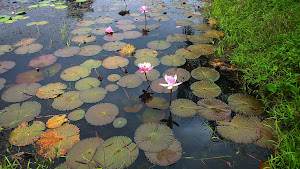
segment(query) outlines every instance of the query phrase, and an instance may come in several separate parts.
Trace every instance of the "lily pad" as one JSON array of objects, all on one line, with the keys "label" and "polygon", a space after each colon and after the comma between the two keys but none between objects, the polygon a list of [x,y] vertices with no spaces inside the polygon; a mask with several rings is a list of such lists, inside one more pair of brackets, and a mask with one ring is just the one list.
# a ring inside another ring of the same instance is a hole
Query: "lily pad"
[{"label": "lily pad", "polygon": [[148,43],[147,42],[147,47],[148,47],[155,50],[163,50],[169,48],[171,45],[169,42],[161,40],[154,40],[156,41],[152,41]]},{"label": "lily pad", "polygon": [[80,48],[78,47],[70,46],[68,47],[64,47],[66,48],[59,49],[54,52],[54,55],[58,57],[70,57],[75,55],[79,53],[80,52]]},{"label": "lily pad", "polygon": [[39,68],[48,66],[54,63],[55,61],[56,63],[57,57],[51,54],[47,54],[49,55],[38,56],[40,57],[35,58],[30,61],[28,66],[33,67],[39,67]]},{"label": "lily pad", "polygon": [[60,76],[63,80],[68,81],[76,81],[80,79],[81,78],[87,77],[91,72],[91,69],[87,67],[81,66],[75,66],[68,68],[63,71]]},{"label": "lily pad", "polygon": [[194,83],[190,86],[190,88],[192,91],[192,93],[198,97],[205,98],[210,98],[219,96],[221,93],[221,88],[219,86],[212,82],[206,81],[198,81]]},{"label": "lily pad", "polygon": [[14,128],[25,121],[30,121],[32,120],[40,114],[41,110],[41,104],[35,101],[25,101],[27,102],[23,102],[21,106],[19,103],[9,105],[9,106],[5,108],[0,111],[0,126],[6,128]]},{"label": "lily pad", "polygon": [[113,41],[115,42],[110,42],[106,43],[103,45],[103,49],[109,51],[116,51],[122,49],[123,46],[127,44],[126,43],[118,41]]},{"label": "lily pad", "polygon": [[0,74],[4,73],[10,69],[11,69],[17,64],[13,61],[0,61]]},{"label": "lily pad", "polygon": [[81,92],[79,91],[71,91],[64,93],[59,97],[55,98],[53,102],[52,101],[52,106],[53,108],[61,111],[65,111],[74,109],[80,107],[83,103],[79,98]]},{"label": "lily pad", "polygon": [[36,83],[21,83],[23,84],[19,84],[12,87],[7,90],[2,94],[1,99],[7,102],[20,102],[28,99],[34,96],[36,92],[41,86],[40,84]]},{"label": "lily pad", "polygon": [[68,86],[62,83],[58,82],[56,83],[51,83],[41,87],[36,91],[36,96],[41,99],[45,99],[54,98],[63,93],[64,93],[64,91],[67,87]]},{"label": "lily pad", "polygon": [[110,56],[112,57],[107,57],[107,58],[103,60],[102,65],[104,67],[108,69],[117,69],[119,67],[123,67],[128,65],[129,64],[129,60],[126,58],[119,56]]},{"label": "lily pad", "polygon": [[17,128],[12,131],[9,137],[9,140],[10,144],[17,146],[23,146],[31,144],[39,138],[45,128],[46,128],[44,123],[40,121],[34,121],[32,125],[28,126],[28,122],[24,121],[26,122],[21,123]]},{"label": "lily pad", "polygon": [[16,79],[16,83],[34,83],[38,82],[42,80],[44,80],[44,74],[42,72],[38,72],[35,70],[29,70],[31,71],[24,72],[18,75],[17,75]]}]

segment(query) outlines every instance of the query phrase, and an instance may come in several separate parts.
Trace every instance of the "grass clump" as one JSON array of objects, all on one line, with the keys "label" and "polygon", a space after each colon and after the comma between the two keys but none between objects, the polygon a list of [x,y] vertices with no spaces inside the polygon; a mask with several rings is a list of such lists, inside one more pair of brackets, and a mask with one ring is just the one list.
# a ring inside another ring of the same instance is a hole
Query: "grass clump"
[{"label": "grass clump", "polygon": [[289,168],[291,169],[299,167],[300,151],[299,145],[300,135],[300,118],[299,114],[300,102],[299,90],[300,74],[300,44],[300,19],[299,15],[300,7],[299,1],[295,0],[280,0],[276,1],[272,0],[253,0],[249,1],[243,0],[214,0],[208,10],[208,16],[219,21],[219,28],[227,34],[223,39],[219,41],[218,54],[222,57],[228,57],[232,64],[238,65],[239,70],[243,72],[241,79],[247,92],[258,95],[267,107],[266,110],[269,114],[271,118],[275,119],[277,124],[276,131],[278,135],[278,140],[276,144],[277,154],[270,157],[269,162],[271,168]]}]

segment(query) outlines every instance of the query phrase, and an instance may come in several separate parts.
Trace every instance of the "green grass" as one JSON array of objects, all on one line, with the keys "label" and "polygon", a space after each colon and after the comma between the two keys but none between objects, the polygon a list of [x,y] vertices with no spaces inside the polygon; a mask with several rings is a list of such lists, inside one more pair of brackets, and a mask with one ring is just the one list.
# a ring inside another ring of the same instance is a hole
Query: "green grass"
[{"label": "green grass", "polygon": [[299,168],[300,150],[300,121],[299,111],[300,107],[300,83],[300,21],[299,17],[300,5],[298,0],[214,0],[207,11],[207,15],[219,21],[219,29],[225,32],[225,37],[218,44],[218,54],[222,57],[226,57],[244,73],[240,78],[244,85],[245,91],[249,93],[258,95],[266,106],[266,112],[269,113],[270,117],[276,120],[276,132],[278,135],[277,148],[279,156],[271,156],[269,161],[272,168],[279,168],[292,169]]}]

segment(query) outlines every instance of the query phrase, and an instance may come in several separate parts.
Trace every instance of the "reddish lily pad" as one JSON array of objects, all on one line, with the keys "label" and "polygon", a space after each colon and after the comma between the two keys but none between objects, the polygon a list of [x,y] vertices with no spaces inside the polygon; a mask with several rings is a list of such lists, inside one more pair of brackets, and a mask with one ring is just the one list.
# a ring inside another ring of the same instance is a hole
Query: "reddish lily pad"
[{"label": "reddish lily pad", "polygon": [[40,56],[34,59],[33,59],[30,61],[28,66],[33,67],[39,67],[39,68],[48,66],[54,63],[55,61],[56,63],[57,57],[51,54],[49,54],[47,55]]}]

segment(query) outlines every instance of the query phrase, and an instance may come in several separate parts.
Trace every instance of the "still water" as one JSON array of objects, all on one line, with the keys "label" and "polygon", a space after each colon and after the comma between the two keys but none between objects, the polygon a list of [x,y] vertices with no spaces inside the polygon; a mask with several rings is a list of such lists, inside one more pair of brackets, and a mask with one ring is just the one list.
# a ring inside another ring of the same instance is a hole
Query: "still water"
[{"label": "still water", "polygon": [[[99,86],[104,89],[110,84],[119,85],[116,91],[106,93],[104,99],[95,103],[83,103],[80,107],[63,110],[59,108],[53,108],[52,104],[54,99],[41,99],[34,96],[25,101],[8,102],[2,99],[0,101],[0,110],[18,102],[36,101],[42,105],[40,114],[35,119],[46,123],[48,119],[54,115],[67,114],[76,109],[87,111],[90,107],[102,103],[110,103],[116,105],[119,111],[117,117],[127,118],[127,124],[121,128],[115,128],[111,122],[105,125],[91,125],[84,117],[80,120],[66,122],[77,126],[80,131],[80,140],[98,136],[104,140],[117,136],[126,136],[133,140],[137,128],[145,122],[151,121],[163,124],[160,120],[168,118],[169,108],[160,110],[149,107],[138,98],[148,87],[148,82],[144,81],[136,87],[123,87],[116,81],[107,79],[112,74],[117,74],[121,77],[135,74],[138,69],[137,62],[139,56],[135,55],[138,50],[151,48],[157,56],[155,60],[141,60],[151,62],[158,73],[155,79],[150,79],[150,83],[156,79],[163,78],[165,71],[171,68],[180,68],[190,72],[200,66],[214,68],[212,64],[214,54],[203,54],[199,57],[192,59],[184,59],[183,65],[177,66],[168,65],[162,58],[168,55],[174,55],[179,48],[185,48],[196,43],[186,39],[186,35],[200,35],[210,28],[194,29],[193,25],[206,23],[201,9],[208,3],[196,0],[90,0],[83,2],[77,2],[73,0],[68,0],[59,2],[51,1],[18,0],[6,2],[0,0],[0,15],[8,15],[10,19],[0,23],[0,45],[13,45],[25,38],[35,38],[35,42],[43,46],[39,49],[34,48],[31,52],[19,51],[17,45],[10,51],[4,52],[0,57],[0,61],[15,61],[15,66],[0,75],[6,80],[4,88],[0,92],[1,96],[7,90],[18,83],[23,83],[22,79],[25,75],[20,73],[28,71],[43,73],[40,80],[34,81],[42,86],[52,83],[60,82],[66,85],[66,91],[77,91],[75,85],[78,80],[67,81],[62,79],[61,75],[64,70],[71,67],[80,65],[87,60],[92,59],[103,63],[107,57],[120,56],[120,51],[125,44],[134,45],[136,53],[122,56],[129,63],[124,66],[110,69],[103,65],[91,70],[87,77],[100,78],[101,82]],[[258,168],[261,161],[267,160],[270,150],[258,146],[252,143],[246,144],[233,142],[211,131],[208,126],[215,131],[217,122],[208,120],[197,114],[189,117],[172,116],[179,126],[173,125],[172,131],[175,138],[180,142],[182,149],[181,157],[176,163],[166,167],[155,165],[148,161],[143,150],[139,149],[139,155],[129,168],[159,168],[196,169],[201,168],[218,169],[237,168],[249,169]],[[220,77],[215,83],[221,88],[222,92],[216,98],[226,103],[229,95],[236,93],[242,93],[240,86],[234,81],[235,71],[219,69]],[[190,85],[197,81],[194,77],[190,77],[172,93],[172,100],[181,99],[187,99],[197,103],[201,98],[193,94]],[[57,55],[57,61],[53,65],[61,65],[51,74],[46,67],[36,67],[28,66],[32,59],[49,54]],[[31,145],[17,147],[12,145],[11,151],[15,153],[24,151],[35,155],[40,159],[44,159],[37,154],[37,150]],[[83,48],[89,45],[95,45],[102,47],[94,54],[79,54],[74,50]],[[5,151],[12,128],[3,131],[1,150],[1,155],[9,155]],[[163,98],[164,105],[168,105],[170,94],[153,91],[149,88],[153,97]],[[61,57],[56,51],[69,46],[75,49],[64,53],[75,53],[72,57]],[[154,41],[164,41],[168,39],[167,46],[152,46],[147,43]],[[130,113],[124,108],[141,104],[141,109],[134,113]],[[120,47],[106,48],[107,42],[122,41]],[[55,158],[54,163],[50,168],[54,168],[65,161],[65,157]],[[105,35],[104,30],[109,26],[116,32],[112,35]],[[144,15],[140,10],[141,6],[148,6],[146,21]],[[82,33],[86,39],[80,42],[74,39]],[[172,35],[180,34],[181,38],[167,39]],[[16,15],[15,12],[24,11],[23,15]],[[212,45],[215,39],[211,38],[208,44]],[[33,74],[24,79],[34,79]],[[152,112],[156,112],[147,116],[144,112]],[[231,118],[237,113],[232,111]],[[17,16],[23,16],[23,18],[12,18]],[[150,29],[145,32],[141,29]],[[138,31],[129,33],[125,35],[129,31]]]}]

